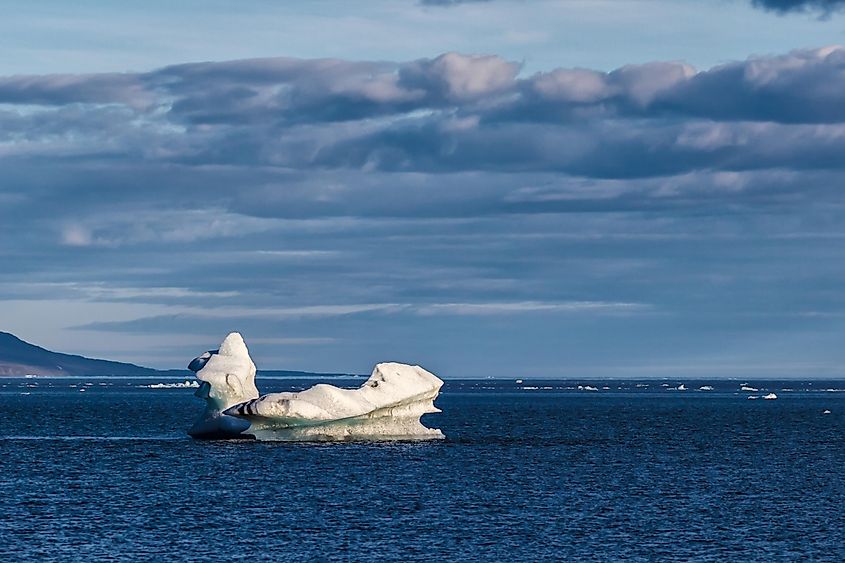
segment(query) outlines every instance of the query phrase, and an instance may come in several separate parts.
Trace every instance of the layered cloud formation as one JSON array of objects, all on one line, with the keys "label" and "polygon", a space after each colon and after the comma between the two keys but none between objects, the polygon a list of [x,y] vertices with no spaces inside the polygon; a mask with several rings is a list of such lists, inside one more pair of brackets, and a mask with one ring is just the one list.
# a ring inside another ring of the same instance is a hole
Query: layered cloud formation
[{"label": "layered cloud formation", "polygon": [[[626,66],[607,73],[582,69],[558,69],[521,78],[519,64],[492,56],[472,56],[450,53],[434,58],[401,63],[271,59],[179,65],[148,73],[65,76],[19,76],[0,78],[4,154],[22,157],[52,155],[97,156],[105,153],[159,163],[221,165],[242,164],[280,166],[293,170],[346,168],[412,172],[502,171],[561,172],[592,178],[656,177],[701,170],[744,171],[771,167],[811,169],[840,168],[840,130],[845,114],[841,93],[845,87],[845,49],[830,47],[732,63],[699,72],[684,63],[666,62]],[[803,141],[799,147],[787,141],[797,136]]]},{"label": "layered cloud formation", "polygon": [[714,347],[725,366],[744,368],[774,353],[792,354],[800,364],[828,360],[824,343],[809,336],[842,323],[843,299],[833,289],[841,279],[842,195],[845,142],[845,48],[828,47],[733,62],[702,71],[673,61],[625,66],[609,72],[569,67],[527,75],[519,63],[491,55],[448,54],[405,62],[275,58],[176,65],[145,73],[0,77],[0,152],[5,178],[0,190],[0,251],[13,268],[0,273],[0,296],[8,303],[85,301],[103,308],[95,316],[69,323],[88,331],[193,334],[199,339],[237,328],[298,345],[293,350],[266,347],[290,368],[349,369],[395,350],[400,360],[434,354],[469,376],[514,369],[533,356],[538,372],[550,373],[563,363],[595,370],[594,355],[613,339],[616,351],[606,362],[607,373],[637,365],[652,370],[655,357],[706,363]]}]

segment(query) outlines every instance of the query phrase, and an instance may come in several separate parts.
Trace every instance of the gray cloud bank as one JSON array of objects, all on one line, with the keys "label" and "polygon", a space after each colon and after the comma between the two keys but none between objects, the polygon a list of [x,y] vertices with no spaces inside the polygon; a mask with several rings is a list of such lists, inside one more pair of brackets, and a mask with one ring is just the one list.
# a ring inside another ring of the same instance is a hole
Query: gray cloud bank
[{"label": "gray cloud bank", "polygon": [[[169,326],[201,335],[240,327],[278,341],[315,343],[285,350],[286,368],[363,371],[386,348],[407,360],[434,355],[477,376],[489,369],[520,369],[519,357],[533,357],[537,369],[551,375],[561,361],[586,368],[612,339],[618,365],[652,364],[655,355],[677,362],[700,360],[717,348],[727,363],[783,357],[840,361],[824,345],[845,319],[842,192],[845,146],[845,48],[829,47],[754,58],[699,71],[678,61],[631,65],[608,72],[566,68],[525,76],[519,64],[499,57],[450,53],[408,62],[270,59],[182,64],[144,73],[0,77],[0,258],[13,266],[0,271],[0,302],[89,302],[94,315],[64,323],[90,331],[166,333]],[[116,307],[131,307],[133,315],[108,313]]]},{"label": "gray cloud bank", "polygon": [[501,171],[551,171],[598,178],[666,176],[704,169],[740,171],[771,167],[827,169],[842,166],[840,132],[845,120],[845,50],[835,46],[731,63],[700,72],[676,61],[631,65],[607,73],[581,69],[560,69],[521,78],[518,64],[492,56],[469,56],[452,53],[406,63],[356,62],[329,60],[268,59],[179,65],[149,73],[76,76],[0,77],[0,139],[6,141],[4,153],[23,157],[48,154],[78,157],[109,154],[164,163],[275,166],[293,169],[357,169],[412,172]]},{"label": "gray cloud bank", "polygon": [[[824,15],[828,15],[845,7],[845,0],[751,0],[751,4],[756,7],[783,14],[799,12],[816,12]],[[424,6],[441,7],[453,7],[468,4],[473,4],[491,1],[492,0],[419,0],[419,4]]]},{"label": "gray cloud bank", "polygon": [[845,7],[845,1],[841,0],[752,0],[753,5],[766,9],[782,13],[806,11],[815,11],[827,14]]}]

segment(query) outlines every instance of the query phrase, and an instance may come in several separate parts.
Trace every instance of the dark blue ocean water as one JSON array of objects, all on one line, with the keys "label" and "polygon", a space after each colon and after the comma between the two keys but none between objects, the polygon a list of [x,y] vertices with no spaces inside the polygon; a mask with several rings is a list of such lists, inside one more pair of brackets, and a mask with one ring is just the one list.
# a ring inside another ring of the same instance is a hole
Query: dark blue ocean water
[{"label": "dark blue ocean water", "polygon": [[[845,561],[845,391],[845,382],[748,382],[760,392],[739,391],[740,382],[683,382],[687,390],[677,391],[678,381],[615,382],[448,381],[437,403],[445,412],[423,419],[448,435],[444,442],[376,444],[296,444],[192,441],[183,433],[204,407],[190,389],[149,389],[150,379],[45,379],[0,379],[0,554],[3,560],[307,561],[311,560],[594,561]],[[306,387],[308,380],[262,380],[262,392]],[[770,391],[778,393],[777,401],[747,400]]]}]

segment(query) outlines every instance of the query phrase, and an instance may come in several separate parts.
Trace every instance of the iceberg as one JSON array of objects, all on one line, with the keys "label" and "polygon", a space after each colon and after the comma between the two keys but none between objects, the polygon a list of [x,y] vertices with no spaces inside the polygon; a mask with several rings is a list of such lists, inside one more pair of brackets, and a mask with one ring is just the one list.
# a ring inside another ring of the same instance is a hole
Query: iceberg
[{"label": "iceberg", "polygon": [[201,384],[195,395],[206,400],[206,410],[187,433],[197,439],[245,438],[272,441],[426,440],[445,438],[441,430],[428,428],[421,423],[420,418],[424,414],[442,412],[433,405],[444,382],[422,367],[392,362],[377,364],[369,378],[358,389],[345,389],[326,384],[318,384],[304,391],[273,393],[260,396],[255,385],[256,369],[241,334],[233,332],[229,334],[218,349],[207,352],[193,360],[189,365]]}]

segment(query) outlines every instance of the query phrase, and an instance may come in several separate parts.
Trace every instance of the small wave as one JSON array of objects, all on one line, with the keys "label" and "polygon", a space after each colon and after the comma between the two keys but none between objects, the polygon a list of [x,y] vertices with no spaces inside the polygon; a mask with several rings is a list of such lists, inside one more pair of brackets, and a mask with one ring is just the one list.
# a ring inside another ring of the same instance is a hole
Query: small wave
[{"label": "small wave", "polygon": [[740,389],[741,391],[748,392],[755,392],[759,391],[759,389],[746,385],[742,385]]},{"label": "small wave", "polygon": [[713,386],[706,385],[699,387],[700,392],[701,391],[713,391],[714,389],[714,387]]}]

